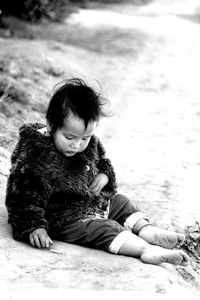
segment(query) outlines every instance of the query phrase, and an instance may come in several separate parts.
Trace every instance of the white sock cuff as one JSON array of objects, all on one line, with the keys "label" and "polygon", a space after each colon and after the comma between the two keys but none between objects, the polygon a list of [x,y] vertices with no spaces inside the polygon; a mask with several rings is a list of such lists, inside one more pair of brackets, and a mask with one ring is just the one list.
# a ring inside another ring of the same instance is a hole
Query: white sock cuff
[{"label": "white sock cuff", "polygon": [[123,230],[125,231],[120,232],[114,239],[110,245],[108,251],[114,254],[118,254],[119,251],[122,245],[126,242],[131,238],[132,238],[133,234],[128,230]]},{"label": "white sock cuff", "polygon": [[132,230],[133,228],[139,220],[143,219],[147,221],[148,222],[149,222],[148,218],[143,215],[144,214],[140,212],[136,212],[136,213],[131,214],[126,220],[124,223],[124,227],[129,230]]}]

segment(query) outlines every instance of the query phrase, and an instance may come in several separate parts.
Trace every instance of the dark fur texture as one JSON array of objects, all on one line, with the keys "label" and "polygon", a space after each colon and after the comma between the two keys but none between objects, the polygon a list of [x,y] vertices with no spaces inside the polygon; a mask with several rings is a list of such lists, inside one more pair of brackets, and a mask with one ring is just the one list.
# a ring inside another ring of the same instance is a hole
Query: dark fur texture
[{"label": "dark fur texture", "polygon": [[[27,240],[29,233],[37,228],[45,228],[52,237],[56,237],[56,233],[64,226],[87,216],[98,214],[103,215],[108,198],[114,196],[116,192],[116,182],[114,170],[109,159],[105,158],[105,152],[103,147],[99,140],[93,135],[88,146],[83,152],[69,158],[58,152],[51,138],[41,134],[37,130],[45,125],[36,123],[24,125],[20,128],[20,137],[11,158],[12,166],[8,180],[6,196],[6,205],[8,212],[8,222],[12,225],[13,237],[18,240]],[[96,196],[89,190],[89,186],[99,172],[103,172],[109,176],[109,182],[103,189],[100,196]]]}]

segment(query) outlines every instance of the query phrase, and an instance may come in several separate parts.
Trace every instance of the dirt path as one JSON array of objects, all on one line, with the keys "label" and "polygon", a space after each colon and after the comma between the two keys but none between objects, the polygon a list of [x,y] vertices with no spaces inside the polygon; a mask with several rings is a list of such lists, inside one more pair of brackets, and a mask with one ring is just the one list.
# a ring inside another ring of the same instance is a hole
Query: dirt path
[{"label": "dirt path", "polygon": [[[11,75],[27,87],[32,99],[22,107],[18,102],[19,109],[26,111],[17,115],[16,106],[8,108],[9,117],[5,116],[0,128],[4,135],[15,133],[10,139],[15,141],[17,126],[9,116],[17,116],[19,122],[40,120],[51,88],[63,76],[80,76],[93,83],[95,78],[100,81],[105,95],[111,100],[114,115],[100,124],[98,131],[115,166],[118,176],[119,190],[137,201],[144,212],[159,225],[182,230],[188,225],[199,219],[199,203],[200,187],[198,182],[200,173],[200,153],[199,126],[200,104],[198,97],[200,89],[198,82],[200,69],[200,43],[198,39],[200,32],[200,24],[196,22],[198,17],[193,15],[198,1],[169,1],[159,0],[142,7],[124,6],[115,6],[112,11],[84,10],[70,20],[67,29],[64,24],[55,28],[51,27],[39,32],[37,40],[20,39],[15,41],[15,53],[13,54],[13,39],[7,40],[0,39],[0,58],[5,56],[11,59]],[[48,292],[49,299],[59,292],[69,293],[69,289],[98,290],[118,290],[139,292],[139,299],[144,294],[145,298],[153,292],[153,297],[164,295],[171,298],[171,293],[181,295],[187,291],[199,295],[199,269],[195,270],[192,264],[187,268],[175,268],[171,266],[154,266],[143,264],[137,259],[117,256],[111,256],[107,253],[62,243],[55,242],[54,247],[64,253],[60,256],[54,255],[48,251],[40,251],[13,240],[7,224],[7,216],[4,204],[6,177],[0,176],[1,213],[0,218],[1,229],[0,244],[2,276],[0,293],[4,296],[15,295],[15,299],[35,298],[34,291],[39,295]],[[44,41],[42,34],[55,35],[56,31],[59,43],[52,41]],[[90,43],[94,33],[98,38],[95,43]],[[55,75],[57,68],[61,70],[60,75]],[[104,26],[101,25],[103,15]],[[100,295],[92,294],[93,298]],[[138,293],[129,295],[135,297]]]},{"label": "dirt path", "polygon": [[[199,56],[200,46],[198,39],[200,32],[200,24],[196,23],[197,1],[155,1],[148,5],[135,9],[125,6],[120,8],[120,12],[98,11],[90,10],[82,11],[70,20],[71,24],[78,24],[82,26],[96,28],[100,26],[117,27],[128,32],[135,30],[147,37],[144,48],[136,60],[131,54],[117,59],[118,69],[109,70],[105,68],[104,72],[109,72],[110,81],[103,83],[113,104],[115,115],[101,126],[101,132],[107,143],[107,148],[119,174],[119,181],[122,191],[139,200],[140,204],[158,224],[166,226],[170,223],[172,227],[181,229],[199,219],[199,202],[200,188],[198,182],[200,171],[199,151],[200,147],[199,135],[200,129],[199,125],[200,105],[198,97],[200,90],[198,82],[200,70],[199,66],[200,62]],[[129,48],[134,47],[129,40]]]},{"label": "dirt path", "polygon": [[[180,0],[174,0],[168,1],[158,0],[142,6],[126,5],[116,5],[111,9],[92,9],[82,10],[67,20],[67,24],[55,25],[55,24],[32,28],[32,35],[38,40],[31,42],[19,41],[17,52],[25,46],[25,52],[31,52],[31,58],[27,58],[28,63],[34,56],[40,57],[39,48],[44,58],[44,69],[49,59],[55,66],[59,65],[67,76],[81,76],[89,81],[94,82],[95,78],[100,81],[105,95],[111,100],[114,116],[104,121],[99,128],[99,133],[106,144],[107,151],[116,167],[120,189],[124,193],[137,200],[143,210],[147,212],[153,221],[165,227],[169,226],[181,230],[198,220],[200,187],[198,183],[200,172],[200,162],[199,158],[200,142],[198,137],[200,129],[199,125],[200,105],[198,97],[200,90],[200,86],[198,82],[200,73],[200,44],[198,37],[200,33],[199,12],[198,1]],[[40,105],[45,91],[60,79],[55,76],[52,81],[46,72],[44,79],[39,74],[39,88],[36,95],[34,83],[30,92],[34,95],[34,102]],[[33,76],[38,81],[37,70],[29,78],[30,84]],[[34,68],[41,64],[39,58]],[[27,73],[25,65],[21,73]],[[19,51],[18,55],[28,55]],[[44,39],[53,41],[45,43]]]}]

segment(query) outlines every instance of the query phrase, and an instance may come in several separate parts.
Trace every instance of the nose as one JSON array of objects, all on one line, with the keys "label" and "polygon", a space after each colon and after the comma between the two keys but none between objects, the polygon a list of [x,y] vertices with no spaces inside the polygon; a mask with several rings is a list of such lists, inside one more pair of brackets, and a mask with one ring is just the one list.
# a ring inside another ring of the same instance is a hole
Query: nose
[{"label": "nose", "polygon": [[71,147],[73,151],[77,151],[79,148],[81,144],[81,142],[79,141],[74,141],[71,146]]}]

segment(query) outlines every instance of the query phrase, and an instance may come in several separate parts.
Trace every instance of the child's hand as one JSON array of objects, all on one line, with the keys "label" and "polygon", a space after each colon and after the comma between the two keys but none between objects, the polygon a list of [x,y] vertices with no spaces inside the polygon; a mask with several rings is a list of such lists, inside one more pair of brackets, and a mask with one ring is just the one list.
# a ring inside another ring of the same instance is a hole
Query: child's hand
[{"label": "child's hand", "polygon": [[30,233],[29,238],[30,244],[39,248],[47,248],[54,243],[52,241],[50,238],[47,233],[46,229],[42,228],[39,228]]},{"label": "child's hand", "polygon": [[89,188],[90,188],[91,191],[95,193],[95,195],[97,195],[98,196],[101,191],[106,184],[108,183],[109,179],[107,175],[103,173],[99,173],[96,177],[91,184]]}]

